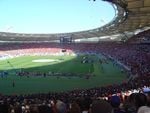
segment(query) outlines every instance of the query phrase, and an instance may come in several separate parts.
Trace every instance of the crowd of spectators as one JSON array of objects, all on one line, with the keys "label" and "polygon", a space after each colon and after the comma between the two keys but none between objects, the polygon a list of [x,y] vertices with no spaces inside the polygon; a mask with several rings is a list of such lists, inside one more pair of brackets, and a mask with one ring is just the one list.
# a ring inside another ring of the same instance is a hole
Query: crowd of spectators
[{"label": "crowd of spectators", "polygon": [[96,53],[100,53],[107,56],[110,56],[117,61],[118,61],[129,67],[131,73],[134,78],[129,80],[128,82],[124,82],[120,84],[111,84],[107,86],[101,87],[97,87],[90,89],[75,90],[66,92],[58,93],[52,93],[52,92],[45,94],[16,95],[6,96],[8,95],[0,95],[0,113],[150,113],[150,54],[150,48],[149,44],[141,43],[136,44],[130,43],[105,42],[104,42],[102,43],[98,43],[92,44],[88,43],[72,44],[66,44],[62,45],[53,43],[29,44],[20,44],[0,45],[0,54],[9,54],[14,55],[28,53],[26,54],[33,53],[56,53],[61,52],[62,48],[67,50],[69,54],[77,53],[75,54],[84,53],[89,53],[93,52]]},{"label": "crowd of spectators", "polygon": [[[11,56],[17,56],[15,57],[22,55],[65,55],[63,54],[72,55],[86,53],[102,53],[106,55],[106,56],[110,56],[119,61],[125,65],[129,68],[130,68],[132,74],[134,75],[138,75],[149,74],[150,72],[150,63],[147,62],[150,62],[150,48],[149,44],[133,44],[127,43],[123,44],[111,42],[107,42],[105,43],[97,43],[93,44],[89,43],[71,44],[66,44],[62,46],[54,43],[50,44],[52,43],[30,44],[23,44],[7,45],[0,45],[4,47],[0,47],[0,55]],[[62,53],[62,48],[68,50],[64,53],[63,51]]]},{"label": "crowd of spectators", "polygon": [[139,33],[138,34],[133,36],[133,37],[128,40],[128,42],[133,43],[150,43],[150,29]]},{"label": "crowd of spectators", "polygon": [[103,45],[103,47],[99,48],[99,51],[106,54],[107,55],[108,55],[121,62],[130,68],[132,74],[135,75],[141,75],[150,74],[150,67],[149,69],[150,65],[150,46],[146,44],[111,44],[109,45]]},{"label": "crowd of spectators", "polygon": [[58,93],[36,94],[24,95],[14,95],[8,96],[4,95],[0,95],[0,113],[150,113],[148,112],[143,112],[140,110],[150,110],[149,106],[150,104],[150,94],[149,90],[145,91],[144,92],[144,87],[148,89],[150,89],[149,88],[145,86],[149,86],[150,80],[150,76],[140,76],[135,79],[127,83],[123,83],[119,85],[116,84],[103,87],[99,88],[100,87],[90,89],[86,89],[70,91],[66,92]]}]

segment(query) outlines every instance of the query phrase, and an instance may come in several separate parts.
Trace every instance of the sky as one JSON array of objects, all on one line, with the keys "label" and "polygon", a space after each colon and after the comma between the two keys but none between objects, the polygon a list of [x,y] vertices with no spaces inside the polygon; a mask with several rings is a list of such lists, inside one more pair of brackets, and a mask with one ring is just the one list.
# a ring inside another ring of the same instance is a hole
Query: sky
[{"label": "sky", "polygon": [[94,3],[92,0],[0,0],[0,32],[5,32],[26,33],[61,33],[76,32],[81,31],[88,30],[100,27],[109,22],[114,18],[115,14],[113,7],[108,3],[100,0],[96,0]]}]

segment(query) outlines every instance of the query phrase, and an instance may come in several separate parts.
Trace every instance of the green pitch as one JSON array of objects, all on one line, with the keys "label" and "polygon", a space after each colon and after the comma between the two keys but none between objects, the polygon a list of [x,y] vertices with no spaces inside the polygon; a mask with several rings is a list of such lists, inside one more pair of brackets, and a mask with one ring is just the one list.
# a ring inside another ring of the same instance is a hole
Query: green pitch
[{"label": "green pitch", "polygon": [[[4,71],[4,70],[8,72],[8,76],[0,77],[0,93],[5,94],[26,94],[37,93],[58,92],[67,91],[77,89],[84,89],[102,86],[119,83],[120,83],[128,78],[126,78],[126,73],[122,73],[120,69],[116,66],[113,66],[113,65],[112,61],[108,60],[107,59],[107,63],[100,63],[99,60],[105,58],[102,56],[89,55],[88,58],[94,62],[86,63],[82,63],[83,60],[85,56],[23,56],[5,60],[1,60],[0,63],[0,72]],[[25,72],[36,73],[65,73],[64,75],[67,73],[71,73],[72,76],[45,76],[47,77],[39,76],[28,76],[30,77],[24,76],[21,77],[15,74],[18,72],[22,70]],[[90,74],[90,76],[87,80],[87,74]],[[13,81],[15,84],[14,88],[13,86]]]}]

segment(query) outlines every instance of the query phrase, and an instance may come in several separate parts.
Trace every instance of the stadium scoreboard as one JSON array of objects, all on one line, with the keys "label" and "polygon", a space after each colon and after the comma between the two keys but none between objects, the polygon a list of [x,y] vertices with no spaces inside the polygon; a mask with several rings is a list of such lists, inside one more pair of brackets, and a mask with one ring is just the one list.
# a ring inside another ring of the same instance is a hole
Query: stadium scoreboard
[{"label": "stadium scoreboard", "polygon": [[73,41],[72,36],[60,36],[60,43],[72,43]]}]

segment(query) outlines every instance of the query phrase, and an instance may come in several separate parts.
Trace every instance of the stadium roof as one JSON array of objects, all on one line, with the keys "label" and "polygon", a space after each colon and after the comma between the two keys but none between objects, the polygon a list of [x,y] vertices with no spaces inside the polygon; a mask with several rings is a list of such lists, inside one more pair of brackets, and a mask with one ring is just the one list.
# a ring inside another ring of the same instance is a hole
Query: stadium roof
[{"label": "stadium roof", "polygon": [[116,16],[114,19],[114,20],[102,27],[90,30],[79,32],[66,33],[56,34],[25,34],[2,32],[0,32],[0,40],[3,41],[49,41],[58,40],[63,36],[69,36],[75,39],[89,38],[105,36],[116,34],[122,34],[128,32],[133,32],[136,30],[141,29],[145,29],[146,27],[150,27],[150,0],[104,0],[102,1],[111,2],[113,6],[116,11]]}]

